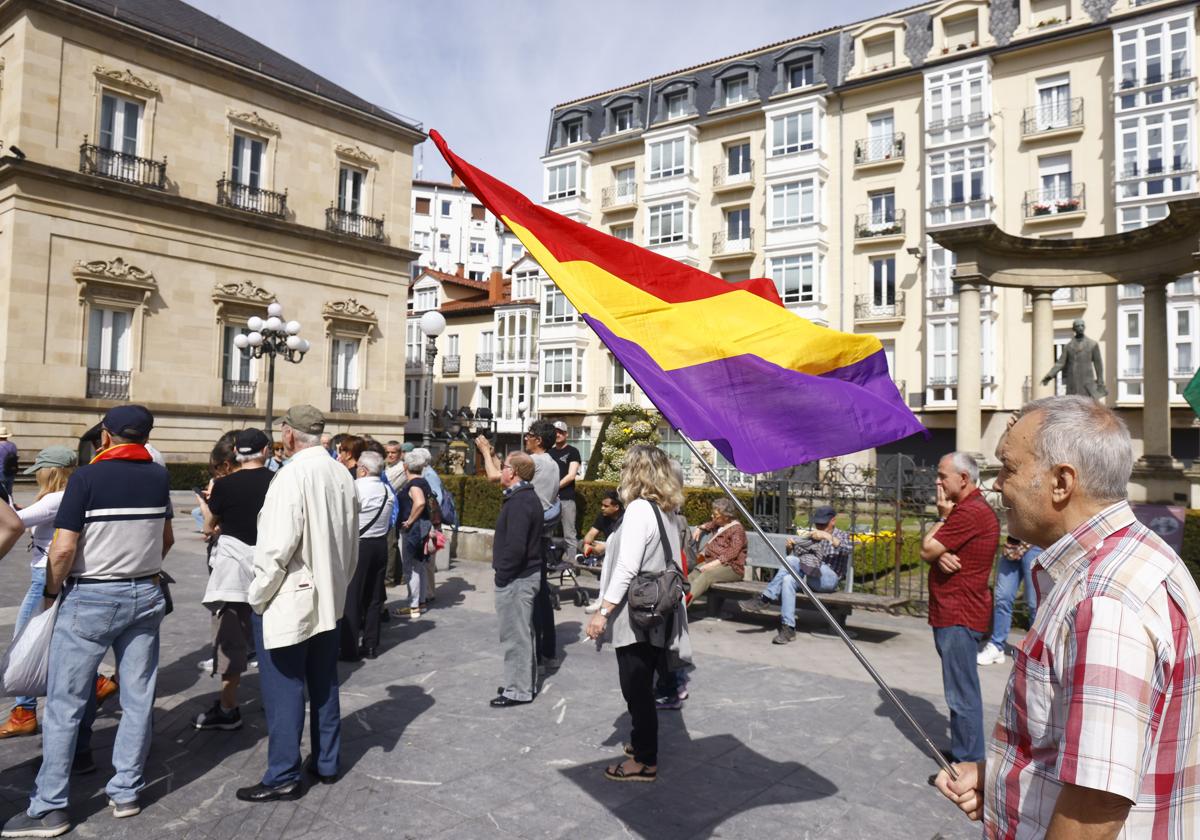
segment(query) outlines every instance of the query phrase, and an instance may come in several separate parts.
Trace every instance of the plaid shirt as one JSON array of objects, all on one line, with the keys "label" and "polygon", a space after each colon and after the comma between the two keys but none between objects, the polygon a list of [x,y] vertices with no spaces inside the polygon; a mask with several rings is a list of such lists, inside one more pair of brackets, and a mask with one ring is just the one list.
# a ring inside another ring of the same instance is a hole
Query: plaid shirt
[{"label": "plaid shirt", "polygon": [[1200,694],[1196,634],[1200,627],[1200,592],[1183,563],[1159,537],[1138,522],[1124,500],[1098,513],[1040,555],[1034,569],[1040,599],[1035,624],[1017,651],[987,761],[984,824],[986,838],[1040,838],[1048,828],[1063,783],[1111,792],[1133,802],[1121,838],[1194,838],[1200,836]]}]

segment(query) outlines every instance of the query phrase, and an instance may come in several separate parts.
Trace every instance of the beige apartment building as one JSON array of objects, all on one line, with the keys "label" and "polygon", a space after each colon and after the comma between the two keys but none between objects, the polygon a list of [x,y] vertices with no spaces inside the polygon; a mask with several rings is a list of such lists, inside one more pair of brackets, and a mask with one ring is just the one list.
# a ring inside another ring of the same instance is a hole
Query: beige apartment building
[{"label": "beige apartment building", "polygon": [[420,125],[373,105],[179,0],[124,4],[87,0],[13,0],[0,4],[0,137],[6,150],[0,166],[0,424],[10,429],[26,461],[42,445],[73,442],[111,406],[125,400],[145,403],[158,415],[153,442],[172,460],[201,460],[222,430],[264,423],[267,359],[254,360],[233,345],[251,315],[266,317],[268,303],[282,304],[285,320],[298,320],[311,349],[299,364],[277,362],[274,406],[307,401],[330,413],[330,428],[396,436],[406,422],[404,337],[410,268],[412,151],[425,137]]}]

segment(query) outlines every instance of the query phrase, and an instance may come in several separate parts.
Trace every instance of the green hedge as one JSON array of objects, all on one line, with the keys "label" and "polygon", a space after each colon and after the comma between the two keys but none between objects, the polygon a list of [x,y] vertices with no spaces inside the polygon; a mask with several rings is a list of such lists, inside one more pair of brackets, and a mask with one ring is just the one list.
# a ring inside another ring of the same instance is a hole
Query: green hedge
[{"label": "green hedge", "polygon": [[1200,585],[1200,509],[1190,509],[1185,512],[1184,530],[1181,556],[1196,582]]},{"label": "green hedge", "polygon": [[189,490],[197,486],[206,486],[211,478],[207,463],[178,463],[168,462],[166,465],[169,476],[171,490]]}]

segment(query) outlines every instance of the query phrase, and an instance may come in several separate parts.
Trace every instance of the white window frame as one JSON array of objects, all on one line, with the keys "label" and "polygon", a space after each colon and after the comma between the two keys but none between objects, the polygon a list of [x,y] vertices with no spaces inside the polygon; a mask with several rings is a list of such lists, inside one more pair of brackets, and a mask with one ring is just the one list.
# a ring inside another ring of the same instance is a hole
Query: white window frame
[{"label": "white window frame", "polygon": [[86,364],[88,370],[104,370],[128,372],[132,370],[132,335],[134,314],[132,310],[91,305],[89,311]]},{"label": "white window frame", "polygon": [[817,219],[820,200],[821,184],[815,176],[771,185],[769,209],[769,226],[774,229],[815,223]]},{"label": "white window frame", "polygon": [[820,111],[815,106],[771,117],[771,142],[770,153],[772,157],[779,157],[817,149],[820,126]]},{"label": "white window frame", "polygon": [[577,312],[564,293],[553,283],[546,283],[543,289],[543,297],[541,323],[544,325],[573,323],[578,320]]},{"label": "white window frame", "polygon": [[539,368],[542,394],[578,394],[583,392],[583,369],[584,349],[575,347],[542,348]]},{"label": "white window frame", "polygon": [[987,144],[973,144],[929,152],[926,156],[927,185],[930,204],[928,224],[933,225],[985,219],[990,215],[990,170]]},{"label": "white window frame", "polygon": [[[786,75],[786,90],[796,90],[811,86],[816,83],[816,63],[813,55],[807,55],[788,61],[783,68]],[[807,67],[807,81],[801,84],[795,84],[794,79],[795,71]]]},{"label": "white window frame", "polygon": [[680,200],[647,207],[647,245],[654,246],[683,242],[688,239],[687,221],[689,216],[687,202]]},{"label": "white window frame", "polygon": [[1117,120],[1117,153],[1119,161],[1117,195],[1118,200],[1149,198],[1193,191],[1196,187],[1196,162],[1193,158],[1195,143],[1193,107],[1173,107],[1166,110],[1120,116]]},{"label": "white window frame", "polygon": [[690,140],[685,137],[677,137],[650,143],[650,159],[649,180],[657,180],[674,177],[685,176],[689,174],[689,154]]},{"label": "white window frame", "polygon": [[267,147],[267,139],[239,131],[234,133],[230,175],[230,180],[234,183],[254,190],[263,189],[266,181]]},{"label": "white window frame", "polygon": [[[1153,105],[1177,104],[1193,97],[1195,82],[1182,80],[1195,75],[1195,45],[1193,15],[1189,14],[1140,22],[1128,27],[1114,30],[1114,56],[1116,64],[1114,81],[1115,109],[1120,112]],[[1159,67],[1157,75],[1151,70],[1150,62],[1156,60]]]},{"label": "white window frame", "polygon": [[413,291],[414,307],[414,311],[424,311],[438,308],[439,295],[437,286],[428,286]]},{"label": "white window frame", "polygon": [[542,281],[542,274],[536,269],[526,269],[515,273],[512,292],[514,300],[527,300],[536,298],[539,285]]},{"label": "white window frame", "polygon": [[678,89],[664,92],[662,101],[663,105],[663,119],[670,120],[681,118],[686,115],[688,107],[689,95],[687,89]]},{"label": "white window frame", "polygon": [[822,300],[821,277],[824,256],[812,250],[798,253],[774,256],[769,259],[769,275],[776,288],[783,303],[787,305],[818,303]]},{"label": "white window frame", "polygon": [[547,167],[547,200],[553,200],[575,196],[580,194],[578,182],[578,169],[575,161]]},{"label": "white window frame", "polygon": [[1035,80],[1035,85],[1037,102],[1036,109],[1036,126],[1038,131],[1043,131],[1068,127],[1071,116],[1071,89],[1069,73],[1062,73]]},{"label": "white window frame", "polygon": [[896,259],[894,254],[890,254],[871,258],[870,263],[872,282],[872,306],[878,309],[896,306],[897,292]]},{"label": "white window frame", "polygon": [[925,78],[925,112],[927,116],[926,128],[930,145],[963,142],[974,139],[982,139],[987,136],[990,113],[990,77],[987,64],[980,62],[928,74]]},{"label": "white window frame", "polygon": [[359,390],[359,354],[361,340],[334,336],[331,341],[331,387],[340,390]]},{"label": "white window frame", "polygon": [[481,238],[473,238],[470,239],[469,248],[470,255],[483,257],[486,256],[486,241]]},{"label": "white window frame", "polygon": [[[146,106],[144,102],[107,90],[102,91],[100,127],[98,137],[100,148],[134,156],[141,156],[142,134]],[[133,137],[129,136],[130,127],[133,129]]]},{"label": "white window frame", "polygon": [[367,208],[367,184],[368,174],[366,170],[346,164],[339,164],[337,208],[341,211],[348,214],[362,216],[368,215]]}]

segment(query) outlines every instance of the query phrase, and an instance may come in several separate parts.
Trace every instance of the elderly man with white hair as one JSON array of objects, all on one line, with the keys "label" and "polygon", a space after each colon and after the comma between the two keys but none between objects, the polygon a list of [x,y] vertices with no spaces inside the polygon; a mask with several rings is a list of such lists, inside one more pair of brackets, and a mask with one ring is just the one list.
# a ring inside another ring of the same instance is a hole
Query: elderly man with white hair
[{"label": "elderly man with white hair", "polygon": [[1125,497],[1134,459],[1127,426],[1112,411],[1087,397],[1062,395],[1027,404],[996,449],[1001,468],[996,483],[1006,507],[1010,533],[1031,544],[1047,547],[1034,564],[1034,574],[1041,597],[1035,623],[1019,648],[985,762],[956,764],[957,781],[940,772],[936,786],[993,837],[1102,838],[1194,838],[1200,835],[1200,646],[1200,592],[1182,561],[1157,535],[1137,521]]},{"label": "elderly man with white hair", "polygon": [[379,479],[384,467],[384,456],[372,451],[365,451],[357,460],[355,488],[360,505],[358,528],[359,540],[359,560],[348,589],[341,627],[341,661],[357,661],[364,657],[373,659],[377,657],[380,638],[380,621],[386,595],[385,578],[388,555],[387,534],[390,528],[395,496],[390,484]]},{"label": "elderly man with white hair", "polygon": [[[433,456],[429,449],[422,447],[417,447],[412,452],[424,461],[421,471],[421,476],[429,486],[432,496],[430,504],[439,508],[437,515],[440,522],[440,503],[445,490],[439,476],[432,466]],[[421,567],[424,576],[422,588],[422,603],[435,600],[436,570],[435,558],[430,558],[429,562],[423,563]],[[430,514],[434,515],[431,508]]]}]

